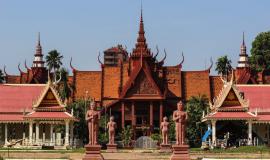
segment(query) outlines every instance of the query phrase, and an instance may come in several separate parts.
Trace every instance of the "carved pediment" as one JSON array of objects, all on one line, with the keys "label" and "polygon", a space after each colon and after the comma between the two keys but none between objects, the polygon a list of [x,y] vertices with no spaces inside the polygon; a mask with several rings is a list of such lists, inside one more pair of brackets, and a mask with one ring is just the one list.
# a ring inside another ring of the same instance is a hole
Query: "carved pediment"
[{"label": "carved pediment", "polygon": [[158,91],[155,87],[153,83],[148,79],[146,75],[143,71],[144,70],[141,70],[130,89],[128,90],[127,95],[127,96],[144,95],[158,95]]}]

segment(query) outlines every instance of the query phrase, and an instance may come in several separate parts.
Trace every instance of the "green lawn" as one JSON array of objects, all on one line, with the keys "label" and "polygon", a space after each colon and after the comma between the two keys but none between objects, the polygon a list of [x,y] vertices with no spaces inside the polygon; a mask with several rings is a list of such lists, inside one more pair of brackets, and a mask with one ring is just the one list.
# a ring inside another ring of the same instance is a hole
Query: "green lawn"
[{"label": "green lawn", "polygon": [[199,148],[192,148],[190,149],[194,154],[194,152],[211,153],[270,153],[270,148],[266,146],[242,146],[237,148],[221,149],[216,149],[203,151]]},{"label": "green lawn", "polygon": [[[253,146],[242,146],[242,147],[226,149],[220,149],[206,150],[204,151],[199,148],[192,148],[190,149],[191,153],[270,153],[270,148],[265,146],[257,146],[259,147]],[[82,148],[66,150],[36,150],[25,148],[26,149],[20,148],[22,149],[9,148],[11,149],[5,148],[0,148],[0,152],[7,152],[8,150],[11,152],[37,152],[56,153],[84,153],[86,149]],[[119,150],[119,152],[128,152],[128,150]]]}]

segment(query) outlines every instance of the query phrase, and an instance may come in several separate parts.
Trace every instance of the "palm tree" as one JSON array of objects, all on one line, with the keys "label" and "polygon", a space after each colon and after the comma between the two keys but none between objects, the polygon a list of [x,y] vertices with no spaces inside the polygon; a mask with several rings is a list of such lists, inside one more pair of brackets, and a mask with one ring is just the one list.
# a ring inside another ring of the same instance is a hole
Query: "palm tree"
[{"label": "palm tree", "polygon": [[0,70],[0,84],[3,83],[4,83],[4,75],[1,69]]},{"label": "palm tree", "polygon": [[219,57],[216,63],[216,69],[215,69],[218,73],[219,74],[227,76],[230,71],[232,70],[231,62],[230,58],[229,60],[226,54],[225,56],[221,56],[220,59]]},{"label": "palm tree", "polygon": [[46,57],[46,62],[50,72],[51,71],[53,70],[54,74],[54,78],[56,82],[56,71],[59,70],[60,66],[61,68],[63,56],[61,55],[60,54],[57,50],[53,50],[51,51],[50,51]]}]

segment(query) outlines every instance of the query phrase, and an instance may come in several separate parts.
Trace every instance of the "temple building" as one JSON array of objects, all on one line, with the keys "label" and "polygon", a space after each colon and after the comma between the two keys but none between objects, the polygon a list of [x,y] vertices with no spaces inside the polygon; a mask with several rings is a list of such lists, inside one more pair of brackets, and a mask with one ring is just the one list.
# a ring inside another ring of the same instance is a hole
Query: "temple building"
[{"label": "temple building", "polygon": [[[73,124],[77,119],[70,114],[66,109],[66,105],[61,100],[57,91],[50,80],[49,80],[47,84],[1,84],[0,87],[0,145],[6,146],[31,147],[41,148],[43,146],[48,146],[61,148],[72,145],[73,139]],[[61,125],[65,128],[63,133],[61,133]]]},{"label": "temple building", "polygon": [[[72,99],[74,101],[92,98],[102,107],[104,112],[114,116],[119,129],[121,129],[128,125],[132,126],[134,133],[133,138],[135,139],[143,135],[149,135],[158,131],[159,126],[163,116],[170,116],[175,109],[178,101],[182,100],[185,104],[192,96],[205,95],[212,104],[212,110],[204,117],[204,121],[216,123],[215,118],[217,119],[225,115],[236,116],[228,120],[236,118],[249,123],[261,123],[259,116],[267,113],[267,99],[258,96],[261,92],[266,94],[270,93],[267,89],[270,82],[270,77],[267,71],[263,71],[258,73],[253,73],[248,62],[248,56],[243,34],[243,39],[240,50],[238,65],[233,71],[233,82],[228,82],[218,76],[210,75],[213,61],[208,68],[196,71],[185,71],[181,69],[184,64],[184,55],[179,54],[179,63],[171,66],[164,66],[167,54],[164,49],[164,57],[160,60],[156,57],[160,54],[159,49],[154,53],[148,46],[145,35],[143,16],[141,12],[137,41],[131,53],[127,52],[126,47],[119,45],[110,48],[104,51],[103,63],[99,54],[97,60],[100,64],[100,71],[82,71],[73,66],[71,58],[70,65],[73,75],[69,77],[69,84],[73,86]],[[28,68],[25,62],[26,71],[22,71],[19,65],[20,75],[10,75],[4,68],[6,84],[2,87],[14,87],[23,88],[27,86],[42,86],[46,84],[48,80],[48,71],[44,64],[40,39],[39,37],[32,67]],[[31,118],[30,110],[22,119],[24,121],[19,123],[27,123]],[[213,127],[213,139],[215,142],[215,133]],[[64,108],[61,108],[61,113],[66,113]],[[24,105],[20,110],[21,115],[23,112]],[[8,121],[8,118],[2,117],[4,121]],[[26,103],[34,100],[35,96]],[[2,104],[0,104],[0,108],[5,108]],[[257,106],[259,102],[264,104]],[[21,93],[26,95],[29,93]],[[228,99],[226,95],[230,95]],[[14,102],[6,102],[12,104]],[[221,96],[225,97],[222,100]]]}]

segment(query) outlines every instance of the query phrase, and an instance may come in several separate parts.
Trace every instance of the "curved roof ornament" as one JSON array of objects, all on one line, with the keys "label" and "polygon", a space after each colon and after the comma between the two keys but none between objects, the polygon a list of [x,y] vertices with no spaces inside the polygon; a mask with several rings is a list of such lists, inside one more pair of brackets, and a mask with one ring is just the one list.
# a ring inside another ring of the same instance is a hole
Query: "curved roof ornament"
[{"label": "curved roof ornament", "polygon": [[26,73],[22,71],[20,67],[20,62],[18,65],[18,69],[20,72],[21,73]]},{"label": "curved roof ornament", "polygon": [[101,62],[100,57],[100,53],[99,51],[98,60],[98,61],[102,67],[104,64]]},{"label": "curved roof ornament", "polygon": [[182,60],[179,64],[180,67],[182,67],[182,63],[183,65],[185,58],[184,60],[184,55],[183,50],[181,56],[182,54]]},{"label": "curved roof ornament", "polygon": [[157,55],[158,57],[159,51],[158,46],[156,46],[156,48],[157,52],[153,58],[156,59]]},{"label": "curved roof ornament", "polygon": [[211,63],[207,70],[210,72],[211,69],[213,65],[213,61],[211,56],[210,60],[210,64]]},{"label": "curved roof ornament", "polygon": [[70,63],[70,67],[73,71],[74,72],[78,70],[74,68],[72,64],[72,58],[71,56]]},{"label": "curved roof ornament", "polygon": [[24,64],[26,69],[29,70],[31,69],[29,68],[28,68],[26,60],[25,60]]},{"label": "curved roof ornament", "polygon": [[4,64],[4,69],[3,69],[6,76],[10,75],[6,72],[6,66]]}]

